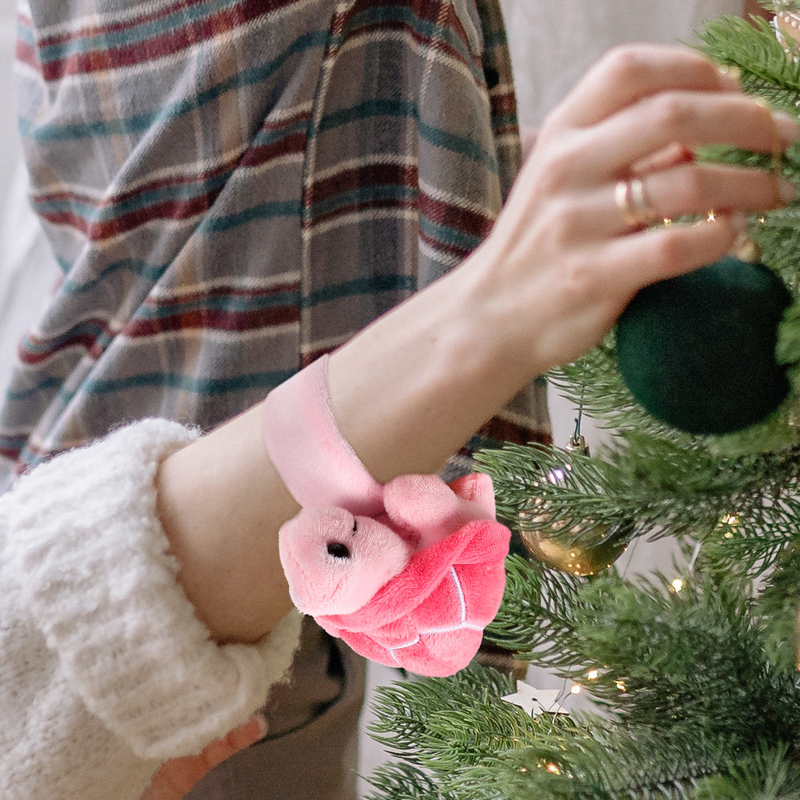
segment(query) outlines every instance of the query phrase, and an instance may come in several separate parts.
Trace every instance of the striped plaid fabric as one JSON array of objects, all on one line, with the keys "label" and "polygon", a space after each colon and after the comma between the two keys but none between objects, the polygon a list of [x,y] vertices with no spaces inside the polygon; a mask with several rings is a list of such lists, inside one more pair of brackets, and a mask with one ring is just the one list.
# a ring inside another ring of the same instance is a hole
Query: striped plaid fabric
[{"label": "striped plaid fabric", "polygon": [[[385,311],[458,264],[488,233],[519,166],[520,154],[510,67],[497,0],[32,0],[21,6],[18,51],[20,122],[33,188],[32,200],[65,274],[44,316],[20,345],[19,363],[0,417],[0,452],[23,470],[54,453],[88,442],[124,421],[159,415],[209,429],[254,403],[304,364],[337,347]],[[530,387],[483,434],[525,440],[547,436],[541,387]]]}]

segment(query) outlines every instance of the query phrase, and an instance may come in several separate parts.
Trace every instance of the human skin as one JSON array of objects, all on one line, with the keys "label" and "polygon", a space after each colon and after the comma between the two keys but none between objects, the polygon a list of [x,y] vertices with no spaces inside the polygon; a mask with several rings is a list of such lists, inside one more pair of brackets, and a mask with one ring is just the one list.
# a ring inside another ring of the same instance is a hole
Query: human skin
[{"label": "human skin", "polygon": [[[339,429],[373,476],[384,483],[401,474],[433,472],[522,387],[549,368],[574,360],[601,340],[634,294],[648,283],[690,271],[723,256],[743,228],[743,212],[779,207],[796,197],[792,187],[768,174],[746,168],[698,164],[685,155],[698,146],[721,143],[767,153],[798,138],[794,120],[771,113],[741,92],[737,83],[699,55],[681,48],[645,45],[616,48],[600,61],[544,123],[503,212],[485,243],[462,265],[381,318],[332,355],[329,366],[330,396]],[[179,580],[216,642],[255,642],[269,632],[292,606],[278,556],[278,529],[300,510],[270,462],[261,435],[260,404],[164,461],[158,477],[159,514],[180,566]],[[615,185],[638,174],[659,217],[677,217],[717,210],[715,222],[631,231],[614,201]]]},{"label": "human skin", "polygon": [[752,15],[761,17],[765,19],[771,19],[773,15],[772,13],[763,8],[757,0],[745,0],[744,15],[746,18]]},{"label": "human skin", "polygon": [[226,737],[211,742],[200,754],[171,760],[165,763],[154,776],[148,788],[139,800],[182,800],[197,783],[203,777],[213,768],[236,753],[254,744],[266,735],[266,722],[261,718],[254,718],[230,732]]}]

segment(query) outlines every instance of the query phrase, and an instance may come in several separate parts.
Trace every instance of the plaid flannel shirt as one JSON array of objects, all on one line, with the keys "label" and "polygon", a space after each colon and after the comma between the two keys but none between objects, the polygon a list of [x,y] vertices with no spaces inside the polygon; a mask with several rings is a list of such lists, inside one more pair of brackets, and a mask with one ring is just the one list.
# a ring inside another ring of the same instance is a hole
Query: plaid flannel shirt
[{"label": "plaid flannel shirt", "polygon": [[[489,232],[521,162],[510,64],[498,0],[22,0],[18,52],[20,123],[32,184],[32,199],[64,273],[46,313],[20,345],[19,363],[0,417],[0,452],[24,469],[54,453],[92,440],[122,422],[149,416],[163,416],[209,429],[244,409],[314,358],[339,346],[381,314],[461,262]],[[495,438],[523,440],[547,437],[542,387],[532,386],[482,432]]]}]

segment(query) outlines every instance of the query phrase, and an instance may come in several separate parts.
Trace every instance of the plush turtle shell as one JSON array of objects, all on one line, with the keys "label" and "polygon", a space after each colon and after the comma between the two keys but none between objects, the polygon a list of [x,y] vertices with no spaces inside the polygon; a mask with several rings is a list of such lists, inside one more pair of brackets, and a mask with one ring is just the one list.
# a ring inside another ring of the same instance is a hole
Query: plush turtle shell
[{"label": "plush turtle shell", "polygon": [[414,554],[405,570],[382,587],[368,603],[357,611],[346,615],[316,616],[317,622],[332,635],[343,639],[358,653],[376,662],[426,676],[441,677],[452,675],[468,665],[480,646],[484,629],[497,615],[505,587],[504,560],[509,548],[510,532],[504,525],[491,520],[474,520],[441,541]]}]

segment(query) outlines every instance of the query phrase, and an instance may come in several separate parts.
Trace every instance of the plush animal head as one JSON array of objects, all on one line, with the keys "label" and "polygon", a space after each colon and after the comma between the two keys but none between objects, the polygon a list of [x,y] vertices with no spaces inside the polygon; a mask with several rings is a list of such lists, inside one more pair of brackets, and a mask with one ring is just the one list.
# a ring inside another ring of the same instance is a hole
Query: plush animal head
[{"label": "plush animal head", "polygon": [[383,585],[402,571],[410,558],[412,547],[386,524],[366,517],[356,517],[341,508],[306,508],[282,527],[280,534],[280,555],[294,604],[305,614],[351,613],[366,604]]},{"label": "plush animal head", "polygon": [[377,518],[357,517],[340,508],[306,508],[280,529],[280,557],[290,588],[292,600],[301,612],[313,615],[349,614],[365,606],[384,584],[402,572],[416,550],[434,544],[474,519],[494,519],[494,499],[491,480],[485,475],[471,475],[448,486],[435,475],[401,476],[383,487],[386,512]]}]

